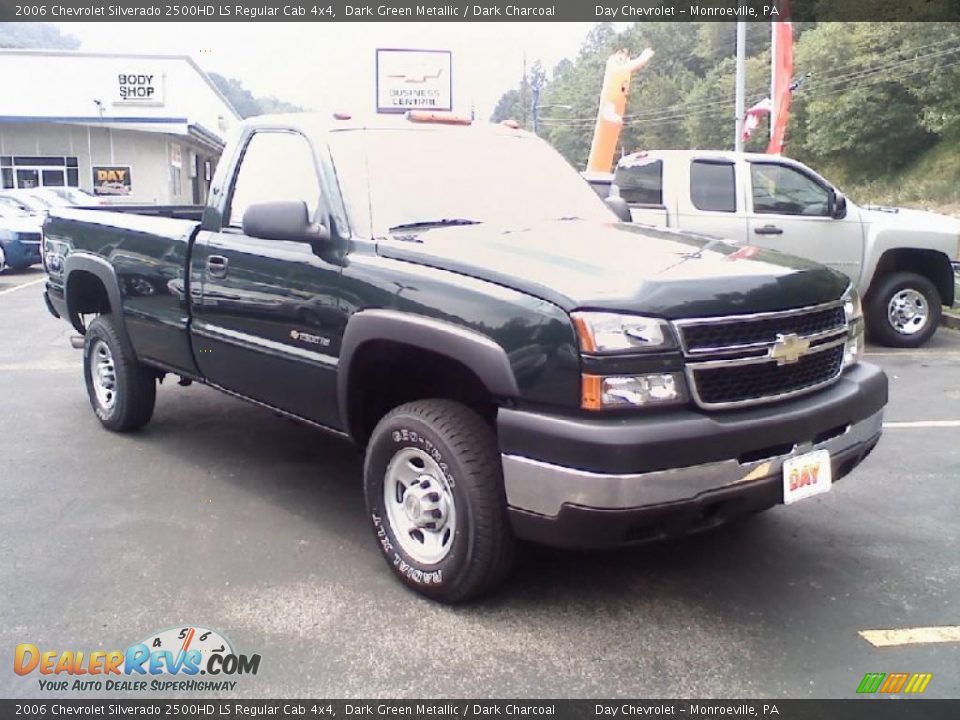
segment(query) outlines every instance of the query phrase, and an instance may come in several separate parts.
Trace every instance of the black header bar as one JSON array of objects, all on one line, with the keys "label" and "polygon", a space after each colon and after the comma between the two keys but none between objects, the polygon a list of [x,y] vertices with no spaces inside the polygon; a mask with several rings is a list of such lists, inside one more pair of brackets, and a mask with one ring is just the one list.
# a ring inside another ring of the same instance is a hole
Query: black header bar
[{"label": "black header bar", "polygon": [[765,22],[780,20],[807,21],[960,21],[960,2],[953,0],[629,0],[391,0],[321,0],[298,2],[290,0],[188,1],[155,2],[150,0],[0,0],[0,21],[59,22],[187,21],[192,22],[346,22],[385,21],[408,22],[452,21],[457,22],[605,21],[620,22],[669,21]]}]

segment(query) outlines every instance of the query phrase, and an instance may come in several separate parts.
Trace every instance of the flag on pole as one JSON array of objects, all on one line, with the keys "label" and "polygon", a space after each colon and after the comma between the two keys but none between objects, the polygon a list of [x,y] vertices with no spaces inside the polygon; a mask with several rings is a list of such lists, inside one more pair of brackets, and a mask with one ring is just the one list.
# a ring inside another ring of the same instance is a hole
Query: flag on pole
[{"label": "flag on pole", "polygon": [[772,87],[772,101],[771,114],[772,120],[771,135],[767,153],[774,154],[782,154],[791,97],[793,68],[793,35],[791,22],[778,22],[773,25]]},{"label": "flag on pole", "polygon": [[753,105],[746,111],[742,128],[742,139],[746,142],[751,136],[754,130],[759,126],[762,115],[771,113],[772,103],[769,97],[767,97]]}]

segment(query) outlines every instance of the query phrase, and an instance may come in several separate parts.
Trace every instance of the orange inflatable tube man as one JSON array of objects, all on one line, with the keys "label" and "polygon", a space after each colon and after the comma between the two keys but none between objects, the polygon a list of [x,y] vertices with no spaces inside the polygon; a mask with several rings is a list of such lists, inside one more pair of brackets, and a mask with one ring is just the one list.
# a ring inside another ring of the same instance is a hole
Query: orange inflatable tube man
[{"label": "orange inflatable tube man", "polygon": [[609,173],[612,169],[616,150],[622,128],[632,74],[647,64],[654,54],[653,49],[647,48],[637,58],[631,59],[627,50],[621,50],[608,57],[600,98],[597,119],[586,171]]}]

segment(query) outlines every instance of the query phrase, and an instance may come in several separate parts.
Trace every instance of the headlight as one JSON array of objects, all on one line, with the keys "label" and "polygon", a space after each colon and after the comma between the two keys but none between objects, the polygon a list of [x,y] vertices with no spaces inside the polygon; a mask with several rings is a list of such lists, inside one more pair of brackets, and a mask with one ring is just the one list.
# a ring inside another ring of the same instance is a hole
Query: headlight
[{"label": "headlight", "polygon": [[578,337],[581,351],[590,354],[620,354],[649,351],[672,349],[677,346],[668,323],[661,319],[614,313],[588,311],[571,313]]},{"label": "headlight", "polygon": [[846,343],[843,364],[845,368],[855,365],[862,360],[864,353],[864,323],[861,299],[855,288],[851,285],[843,297],[845,318],[848,324],[848,337]]},{"label": "headlight", "polygon": [[581,405],[584,409],[593,410],[658,406],[687,402],[686,384],[682,373],[655,373],[631,376],[600,376],[586,374],[582,376],[582,398]]}]

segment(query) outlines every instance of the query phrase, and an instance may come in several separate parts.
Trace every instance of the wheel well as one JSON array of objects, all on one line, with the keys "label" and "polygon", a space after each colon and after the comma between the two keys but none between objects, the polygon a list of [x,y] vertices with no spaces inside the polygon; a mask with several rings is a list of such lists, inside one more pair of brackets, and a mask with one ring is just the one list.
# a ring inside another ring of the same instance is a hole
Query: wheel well
[{"label": "wheel well", "polygon": [[80,314],[108,314],[111,310],[108,292],[102,281],[94,274],[85,270],[76,270],[70,273],[66,291],[66,302],[71,321],[78,330],[83,331]]},{"label": "wheel well", "polygon": [[419,399],[440,398],[457,401],[473,409],[488,422],[493,423],[496,416],[496,405],[492,396],[477,375],[463,364],[438,353],[392,341],[369,341],[358,348],[351,364],[347,397],[347,412],[350,435],[361,445],[366,443],[377,423],[387,412],[403,403]]},{"label": "wheel well", "polygon": [[894,272],[912,272],[928,278],[935,286],[941,298],[941,304],[949,306],[954,303],[954,274],[949,258],[944,254],[935,250],[912,249],[887,250],[882,256],[876,268],[869,292],[875,288],[880,278]]}]

